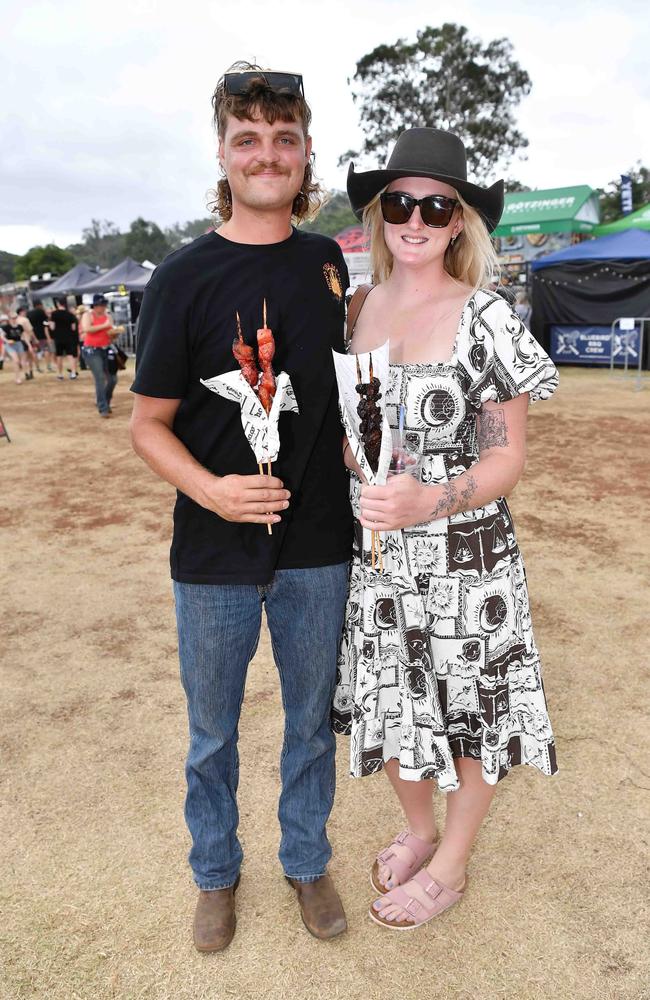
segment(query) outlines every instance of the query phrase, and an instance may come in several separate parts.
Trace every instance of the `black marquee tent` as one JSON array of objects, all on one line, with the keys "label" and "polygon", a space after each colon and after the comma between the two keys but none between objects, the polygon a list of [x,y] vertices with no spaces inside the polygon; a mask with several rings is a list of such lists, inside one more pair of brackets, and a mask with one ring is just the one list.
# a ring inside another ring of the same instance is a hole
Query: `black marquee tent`
[{"label": "black marquee tent", "polygon": [[[574,329],[577,337],[581,329],[606,330],[617,319],[624,317],[650,317],[650,233],[637,230],[628,230],[621,233],[586,241],[538,259],[532,263],[532,333],[547,351],[552,348],[551,328]],[[593,362],[605,361],[593,355]]]},{"label": "black marquee tent", "polygon": [[82,262],[74,267],[51,283],[35,291],[34,297],[79,294],[84,285],[96,279],[98,275],[98,272]]},{"label": "black marquee tent", "polygon": [[137,291],[143,291],[153,272],[151,269],[145,268],[129,257],[126,258],[110,270],[102,275],[94,275],[79,291],[84,294],[99,292],[117,291],[123,286],[127,292]]}]

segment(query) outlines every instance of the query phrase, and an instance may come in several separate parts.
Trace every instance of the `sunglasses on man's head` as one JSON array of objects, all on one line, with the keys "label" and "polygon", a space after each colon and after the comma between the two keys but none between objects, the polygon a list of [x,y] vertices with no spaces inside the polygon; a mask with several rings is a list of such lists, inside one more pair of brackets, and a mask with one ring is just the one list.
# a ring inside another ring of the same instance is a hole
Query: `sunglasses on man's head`
[{"label": "sunglasses on man's head", "polygon": [[224,91],[231,96],[239,96],[245,94],[253,81],[263,80],[269,88],[278,93],[287,93],[304,97],[304,91],[302,75],[290,73],[254,70],[249,71],[226,73],[224,77]]},{"label": "sunglasses on man's head", "polygon": [[418,199],[402,192],[383,192],[380,197],[381,209],[384,220],[390,224],[404,224],[410,219],[416,207],[420,207],[420,212],[423,223],[430,227],[440,228],[445,227],[450,223],[455,207],[459,204],[458,200],[440,195],[431,195]]}]

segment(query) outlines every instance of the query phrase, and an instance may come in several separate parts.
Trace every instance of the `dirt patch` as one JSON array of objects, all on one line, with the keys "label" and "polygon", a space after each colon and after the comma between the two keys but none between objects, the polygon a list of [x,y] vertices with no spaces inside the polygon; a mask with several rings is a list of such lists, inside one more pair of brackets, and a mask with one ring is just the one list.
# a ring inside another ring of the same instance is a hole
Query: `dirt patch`
[{"label": "dirt patch", "polygon": [[648,879],[650,769],[647,760],[647,612],[650,546],[646,529],[650,385],[640,392],[600,371],[563,370],[557,397],[531,409],[528,467],[510,502],[530,584],[534,623],[557,740],[560,773],[550,780],[521,767],[502,783],[473,855],[467,899],[427,929],[407,935],[384,933],[367,919],[369,864],[403,822],[383,775],[354,782],[347,775],[348,741],[339,742],[337,798],[329,830],[335,853],[330,867],[348,910],[349,934],[327,945],[308,937],[276,859],[278,771],[283,735],[278,681],[266,632],[249,672],[241,728],[240,832],[246,859],[238,899],[239,926],[231,948],[221,956],[199,956],[192,950],[190,928],[195,892],[184,857],[189,846],[183,818],[186,711],[179,679],[168,558],[173,490],[157,480],[129,450],[127,375],[122,375],[111,421],[97,418],[89,373],[68,384],[46,374],[18,387],[0,372],[1,410],[13,442],[1,441],[4,610],[1,724],[3,807],[0,822],[2,904],[0,997],[117,1000],[285,1000],[390,1000],[397,995],[458,1000],[641,1000],[650,998]]}]

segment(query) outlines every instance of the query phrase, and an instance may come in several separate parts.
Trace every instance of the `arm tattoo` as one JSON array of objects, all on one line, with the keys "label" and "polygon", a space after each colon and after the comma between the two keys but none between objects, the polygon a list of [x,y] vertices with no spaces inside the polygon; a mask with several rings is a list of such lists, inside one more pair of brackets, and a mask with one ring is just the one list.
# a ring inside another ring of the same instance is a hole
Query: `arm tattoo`
[{"label": "arm tattoo", "polygon": [[444,516],[450,515],[454,510],[458,503],[458,494],[453,481],[442,484],[442,494],[430,514],[430,520],[436,520]]},{"label": "arm tattoo", "polygon": [[474,477],[469,471],[465,476],[464,486],[461,492],[460,497],[461,502],[457,512],[461,510],[467,510],[472,508],[471,501],[477,490],[478,486]]},{"label": "arm tattoo", "polygon": [[453,480],[441,485],[442,492],[440,497],[429,516],[429,520],[436,520],[442,517],[452,515],[472,508],[471,501],[478,489],[478,485],[473,475],[469,472],[464,475],[464,484],[460,495]]},{"label": "arm tattoo", "polygon": [[509,443],[504,413],[503,409],[496,409],[492,410],[483,410],[478,421],[478,443],[480,452],[495,447],[507,447]]}]

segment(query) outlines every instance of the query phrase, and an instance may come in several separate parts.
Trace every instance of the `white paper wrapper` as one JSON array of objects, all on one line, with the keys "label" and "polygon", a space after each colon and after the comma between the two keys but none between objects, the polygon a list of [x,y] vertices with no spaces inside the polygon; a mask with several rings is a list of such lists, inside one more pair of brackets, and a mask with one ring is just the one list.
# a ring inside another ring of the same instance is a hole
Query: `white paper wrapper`
[{"label": "white paper wrapper", "polygon": [[[373,375],[379,379],[381,396],[377,404],[382,416],[382,438],[377,473],[373,471],[365,455],[359,428],[360,418],[356,410],[361,398],[355,389],[359,381],[357,371],[357,357],[361,370],[361,379],[364,383],[369,381],[370,352],[356,355],[333,352],[333,356],[339,393],[339,404],[342,422],[354,457],[361,468],[369,484],[374,485],[385,485],[392,453],[392,436],[385,409],[385,397],[388,384],[389,368],[389,343],[387,342],[379,348],[372,351]],[[371,530],[363,528],[363,547],[366,552],[371,550]]]},{"label": "white paper wrapper", "polygon": [[206,380],[200,380],[205,387],[219,395],[240,404],[243,429],[258,463],[273,462],[277,460],[280,448],[278,427],[279,413],[285,411],[300,412],[289,376],[286,372],[280,372],[276,379],[276,392],[268,416],[254,391],[244,378],[240,370],[234,370]]},{"label": "white paper wrapper", "polygon": [[359,429],[360,418],[357,412],[357,407],[361,399],[355,388],[358,383],[357,366],[357,357],[360,365],[362,381],[368,383],[370,354],[366,353],[355,355],[332,352],[338,386],[341,417],[354,457],[362,469],[369,484],[376,485],[385,485],[392,453],[392,438],[385,407],[385,397],[388,384],[389,368],[389,343],[387,342],[376,350],[372,350],[373,373],[380,381],[381,398],[377,404],[382,416],[382,439],[377,472],[373,471],[365,455]]}]

